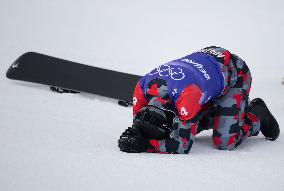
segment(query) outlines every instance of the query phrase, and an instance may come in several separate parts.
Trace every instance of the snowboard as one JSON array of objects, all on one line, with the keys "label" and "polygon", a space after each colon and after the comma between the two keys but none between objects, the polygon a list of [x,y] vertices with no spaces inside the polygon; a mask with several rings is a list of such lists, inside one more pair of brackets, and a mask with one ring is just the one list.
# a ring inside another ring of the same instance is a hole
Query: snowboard
[{"label": "snowboard", "polygon": [[62,88],[78,92],[84,92],[112,98],[119,100],[119,104],[126,106],[132,103],[132,95],[137,82],[141,76],[120,72],[101,68],[82,64],[58,58],[34,52],[27,52],[20,56],[9,68],[6,74],[7,78],[15,80],[18,80],[36,83]]}]

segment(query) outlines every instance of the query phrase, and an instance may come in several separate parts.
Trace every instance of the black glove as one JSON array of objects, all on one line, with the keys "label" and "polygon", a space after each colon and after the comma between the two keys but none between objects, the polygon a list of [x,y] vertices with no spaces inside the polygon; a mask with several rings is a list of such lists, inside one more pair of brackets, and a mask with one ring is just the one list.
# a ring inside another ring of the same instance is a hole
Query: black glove
[{"label": "black glove", "polygon": [[119,147],[121,151],[129,153],[137,153],[144,152],[147,150],[148,146],[148,140],[142,137],[141,133],[136,129],[132,127],[127,127],[129,128],[125,130],[120,137],[120,138],[118,141],[118,147]]}]

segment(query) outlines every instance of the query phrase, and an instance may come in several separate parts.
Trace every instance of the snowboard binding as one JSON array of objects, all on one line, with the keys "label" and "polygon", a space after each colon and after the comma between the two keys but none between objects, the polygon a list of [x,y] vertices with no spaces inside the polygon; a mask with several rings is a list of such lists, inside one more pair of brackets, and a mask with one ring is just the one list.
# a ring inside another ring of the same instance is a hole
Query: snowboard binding
[{"label": "snowboard binding", "polygon": [[50,90],[54,92],[61,93],[80,93],[80,92],[67,89],[54,86],[50,86]]},{"label": "snowboard binding", "polygon": [[132,106],[133,105],[132,102],[121,100],[119,100],[118,103],[120,106],[129,107],[127,106]]}]

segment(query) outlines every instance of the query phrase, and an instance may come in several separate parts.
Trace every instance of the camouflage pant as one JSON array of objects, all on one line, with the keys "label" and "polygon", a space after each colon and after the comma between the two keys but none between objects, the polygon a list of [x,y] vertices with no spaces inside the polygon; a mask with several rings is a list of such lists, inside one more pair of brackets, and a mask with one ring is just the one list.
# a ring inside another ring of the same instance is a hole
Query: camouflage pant
[{"label": "camouflage pant", "polygon": [[200,118],[198,126],[198,132],[207,129],[213,129],[213,133],[212,137],[214,145],[219,149],[226,150],[231,150],[235,148],[240,145],[243,140],[250,136],[257,135],[260,129],[260,123],[256,116],[246,110],[249,103],[249,95],[251,84],[251,75],[249,69],[243,60],[236,56],[237,55],[232,55],[232,62],[229,62],[227,66],[221,66],[226,80],[226,92],[223,96],[216,100],[212,101],[207,104],[207,108],[203,107],[203,109],[200,113]]}]

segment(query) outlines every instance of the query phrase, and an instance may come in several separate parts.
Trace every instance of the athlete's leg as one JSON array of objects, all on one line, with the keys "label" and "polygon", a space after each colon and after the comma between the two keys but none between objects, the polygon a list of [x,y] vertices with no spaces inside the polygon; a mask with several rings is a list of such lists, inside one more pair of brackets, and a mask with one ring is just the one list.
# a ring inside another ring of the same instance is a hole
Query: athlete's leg
[{"label": "athlete's leg", "polygon": [[234,67],[236,67],[238,72],[237,76],[237,80],[233,87],[230,87],[224,96],[223,96],[216,101],[217,108],[213,126],[213,143],[218,149],[231,150],[235,148],[240,145],[243,140],[250,136],[258,134],[260,127],[260,123],[256,116],[248,111],[247,112],[247,107],[249,103],[249,93],[251,85],[251,75],[249,70],[244,61],[234,55],[233,61],[234,63]]}]

